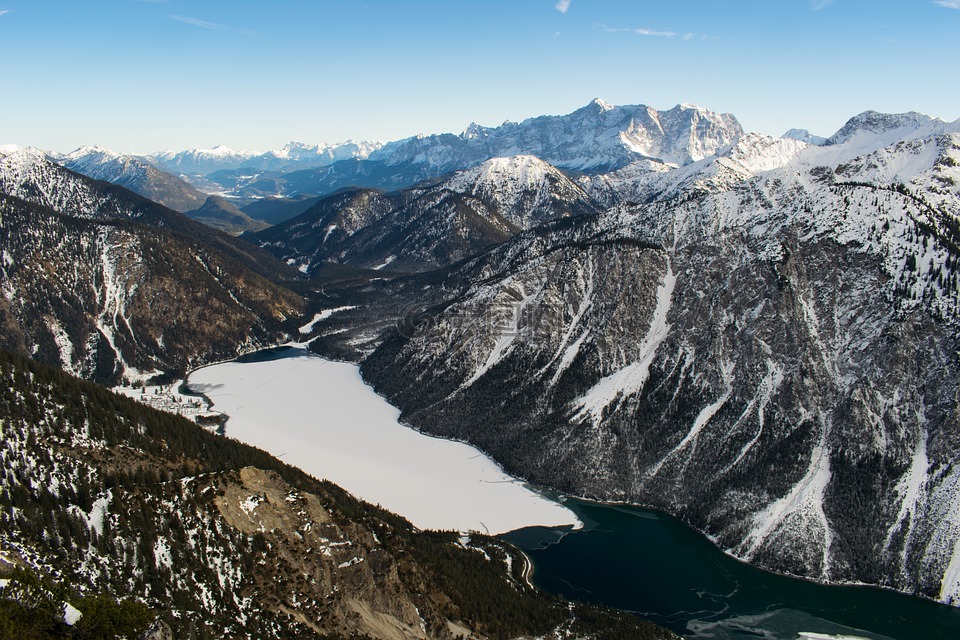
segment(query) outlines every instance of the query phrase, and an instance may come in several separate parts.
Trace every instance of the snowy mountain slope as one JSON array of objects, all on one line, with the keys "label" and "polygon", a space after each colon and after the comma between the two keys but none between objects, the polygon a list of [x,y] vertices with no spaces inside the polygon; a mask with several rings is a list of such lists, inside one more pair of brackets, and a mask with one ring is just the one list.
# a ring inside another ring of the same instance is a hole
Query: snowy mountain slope
[{"label": "snowy mountain slope", "polygon": [[827,140],[826,145],[846,144],[859,149],[864,140],[872,140],[871,146],[878,148],[903,140],[923,138],[948,133],[960,132],[960,120],[948,123],[940,119],[915,112],[896,114],[886,114],[873,111],[866,111],[853,117],[839,130]]},{"label": "snowy mountain slope", "polygon": [[0,157],[0,192],[71,215],[93,219],[129,219],[162,226],[171,226],[184,219],[171,211],[146,200],[137,201],[130,191],[91,179],[69,170],[51,160],[44,152],[29,147],[15,150]]},{"label": "snowy mountain slope", "polygon": [[3,262],[0,266],[0,341],[6,347],[98,382],[142,381],[158,375],[180,372],[201,362],[234,356],[239,348],[274,342],[280,335],[284,320],[298,316],[304,302],[297,296],[246,269],[229,254],[203,240],[120,220],[97,221],[73,217],[0,193],[0,244]]},{"label": "snowy mountain slope", "polygon": [[274,171],[299,169],[324,166],[341,160],[352,159],[364,159],[383,145],[378,142],[362,141],[358,142],[348,141],[332,145],[324,143],[313,145],[297,142],[290,142],[278,150],[264,152],[246,151],[236,151],[222,145],[209,149],[194,149],[177,152],[171,151],[156,152],[148,157],[168,170],[179,173],[204,175],[217,171],[247,168],[258,171]]},{"label": "snowy mountain slope", "polygon": [[671,199],[699,192],[711,192],[729,189],[760,173],[785,166],[792,162],[808,147],[806,143],[790,139],[769,137],[756,134],[749,134],[741,137],[733,144],[702,160],[677,168],[650,160],[642,160],[610,173],[593,176],[583,176],[578,180],[596,200],[609,204],[622,201],[643,202]]},{"label": "snowy mountain slope", "polygon": [[[645,205],[621,205],[571,224],[562,220],[526,233],[455,269],[423,293],[433,311],[390,336],[364,361],[363,374],[404,411],[404,419],[423,430],[476,443],[519,476],[573,493],[651,504],[681,516],[739,557],[770,568],[822,580],[882,584],[949,602],[959,602],[960,486],[954,464],[960,454],[960,430],[954,401],[960,391],[960,219],[958,138],[955,134],[913,138],[831,166],[806,161],[818,149],[771,153],[771,164],[743,166],[764,171],[721,190],[706,190]],[[817,159],[852,156],[851,150]]]},{"label": "snowy mountain slope", "polygon": [[206,198],[205,194],[177,176],[160,170],[144,159],[134,156],[120,154],[100,147],[83,147],[57,159],[59,163],[71,170],[95,179],[113,183],[122,186],[151,200],[179,212],[186,212],[197,208],[202,205]]},{"label": "snowy mountain slope", "polygon": [[0,192],[53,210],[64,215],[103,221],[116,220],[128,220],[168,230],[193,240],[200,240],[246,268],[271,280],[295,278],[295,273],[267,253],[142,197],[120,186],[95,180],[69,170],[54,162],[42,152],[34,149],[9,148],[5,155],[0,155]]},{"label": "snowy mountain slope", "polygon": [[327,197],[304,214],[254,236],[262,247],[310,274],[325,261],[366,268],[405,271],[424,271],[470,257],[490,246],[505,241],[514,233],[556,218],[596,213],[597,207],[586,193],[559,170],[532,156],[518,156],[511,158],[495,158],[429,186],[423,186],[388,195],[373,190],[356,190]]},{"label": "snowy mountain slope", "polygon": [[493,158],[473,168],[458,173],[448,180],[444,181],[441,188],[475,197],[487,204],[518,229],[528,229],[550,219],[589,211],[595,206],[590,197],[561,171],[530,154],[504,158]]},{"label": "snowy mountain slope", "polygon": [[239,346],[275,340],[285,319],[297,315],[303,303],[299,297],[271,283],[295,273],[258,248],[215,231],[118,186],[84,177],[55,163],[36,150],[17,149],[0,158],[0,192],[3,213],[0,224],[3,242],[1,334],[5,345],[72,372],[103,382],[136,379],[183,369],[197,361],[234,354]]},{"label": "snowy mountain slope", "polygon": [[820,146],[827,142],[827,138],[812,134],[809,130],[793,128],[785,132],[781,137],[787,139],[792,139],[804,142],[811,145]]}]

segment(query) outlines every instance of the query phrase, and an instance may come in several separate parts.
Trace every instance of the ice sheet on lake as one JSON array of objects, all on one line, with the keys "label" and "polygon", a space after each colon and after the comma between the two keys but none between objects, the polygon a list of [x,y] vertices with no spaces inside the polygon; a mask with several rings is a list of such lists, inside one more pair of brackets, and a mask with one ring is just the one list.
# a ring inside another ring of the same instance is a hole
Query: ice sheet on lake
[{"label": "ice sheet on lake", "polygon": [[493,461],[466,444],[428,437],[398,423],[399,411],[363,383],[356,365],[328,361],[305,353],[268,362],[219,364],[198,370],[189,376],[190,389],[206,394],[214,403],[214,408],[231,416],[226,428],[227,435],[263,449],[317,477],[329,479],[359,497],[403,515],[420,528],[501,533],[527,526],[579,524],[574,513],[538,494],[504,473]]}]

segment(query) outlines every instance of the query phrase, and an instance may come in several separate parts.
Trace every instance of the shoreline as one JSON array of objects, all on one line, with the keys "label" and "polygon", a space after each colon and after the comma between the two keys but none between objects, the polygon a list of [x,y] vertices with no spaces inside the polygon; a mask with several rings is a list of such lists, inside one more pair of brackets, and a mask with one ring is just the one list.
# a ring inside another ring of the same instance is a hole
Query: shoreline
[{"label": "shoreline", "polygon": [[[954,609],[959,607],[925,595],[906,592],[890,586],[853,581],[829,580],[777,571],[743,559],[720,545],[717,539],[689,523],[681,516],[648,504],[618,500],[605,500],[594,497],[558,492],[548,487],[542,487],[506,471],[501,464],[487,452],[464,440],[438,436],[421,430],[398,418],[397,424],[422,436],[439,441],[461,444],[473,448],[493,463],[501,473],[511,478],[512,482],[523,487],[544,499],[561,506],[573,513],[577,523],[573,525],[562,525],[569,527],[556,541],[548,544],[556,544],[572,533],[589,531],[590,527],[577,512],[564,504],[569,499],[596,506],[610,508],[622,507],[645,510],[659,517],[664,516],[676,520],[708,542],[718,551],[736,562],[775,576],[780,576],[822,586],[837,587],[868,588],[908,596]],[[211,410],[217,405],[207,394],[190,388],[190,376],[203,369],[223,364],[234,363],[239,359],[270,351],[291,350],[299,352],[295,357],[316,358],[325,362],[341,363],[357,367],[359,374],[359,364],[353,361],[333,359],[311,352],[308,347],[315,337],[303,342],[289,341],[246,351],[232,359],[202,364],[185,374],[178,388],[178,392],[184,395],[203,398]],[[528,586],[534,587],[532,580],[536,568],[531,558],[515,544],[511,543],[523,556],[526,563],[523,577]],[[231,417],[228,413],[217,411],[224,416],[220,435],[227,437],[226,427]],[[360,375],[360,380],[381,399],[389,405],[389,401]],[[513,531],[531,528],[555,528],[559,525],[529,524]],[[501,539],[512,532],[492,534]]]},{"label": "shoreline", "polygon": [[[362,378],[358,363],[329,359],[306,349],[309,342],[289,341],[249,352],[230,360],[202,365],[186,374],[180,387],[194,397],[199,397],[230,420],[224,435],[266,449],[274,455],[294,453],[306,459],[286,461],[313,476],[325,478],[361,499],[391,509],[423,529],[464,529],[482,532],[487,528],[496,536],[517,529],[540,526],[579,529],[585,524],[557,495],[506,472],[498,461],[469,443],[426,433],[399,419],[400,412]],[[268,368],[245,374],[238,368],[221,379],[214,373],[209,380],[197,380],[198,373],[214,365],[265,364]],[[274,392],[254,393],[243,385],[260,387],[301,366],[305,374],[287,378]],[[317,410],[327,402],[322,413],[326,431],[316,430]],[[424,497],[414,509],[402,505],[415,502],[403,493]],[[266,405],[282,409],[276,418],[264,414]],[[221,397],[204,385],[227,385]],[[236,402],[244,406],[242,425],[234,422],[238,418]],[[414,483],[402,490],[391,478]],[[338,365],[326,374],[314,368],[326,365]],[[284,367],[282,360],[299,361]],[[259,426],[273,424],[267,433]],[[273,446],[264,445],[264,433]],[[353,476],[368,474],[358,482]],[[456,509],[450,499],[464,507]],[[257,378],[269,374],[268,381]],[[371,438],[366,443],[355,438]],[[524,513],[532,515],[524,522]]]}]

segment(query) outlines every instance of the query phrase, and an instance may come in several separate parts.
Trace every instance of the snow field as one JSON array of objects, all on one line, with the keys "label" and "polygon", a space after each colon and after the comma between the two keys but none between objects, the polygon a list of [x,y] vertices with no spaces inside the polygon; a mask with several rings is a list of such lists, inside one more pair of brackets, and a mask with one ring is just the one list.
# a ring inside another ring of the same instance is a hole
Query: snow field
[{"label": "snow field", "polygon": [[535,525],[556,526],[580,524],[572,512],[535,492],[502,471],[490,458],[466,444],[430,437],[400,424],[398,411],[363,382],[356,365],[328,361],[302,351],[302,355],[258,363],[226,363],[200,369],[189,376],[190,389],[208,395],[216,409],[231,416],[225,430],[228,436],[261,448],[319,478],[329,479],[362,499],[403,515],[419,528],[481,532],[495,534]]}]

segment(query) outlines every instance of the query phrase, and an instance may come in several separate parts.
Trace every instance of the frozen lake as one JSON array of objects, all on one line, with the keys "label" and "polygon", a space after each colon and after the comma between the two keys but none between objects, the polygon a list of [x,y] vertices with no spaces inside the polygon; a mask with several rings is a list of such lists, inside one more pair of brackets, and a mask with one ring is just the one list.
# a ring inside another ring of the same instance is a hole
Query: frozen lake
[{"label": "frozen lake", "polygon": [[214,404],[213,408],[228,415],[226,435],[263,449],[318,478],[328,479],[360,498],[403,515],[419,528],[470,531],[498,534],[533,525],[549,526],[580,525],[575,513],[546,498],[505,473],[489,458],[469,445],[426,436],[399,423],[399,411],[365,384],[356,365],[325,360],[298,348],[290,348],[281,357],[251,362],[233,362],[204,367],[188,376],[190,390],[207,395]]}]

